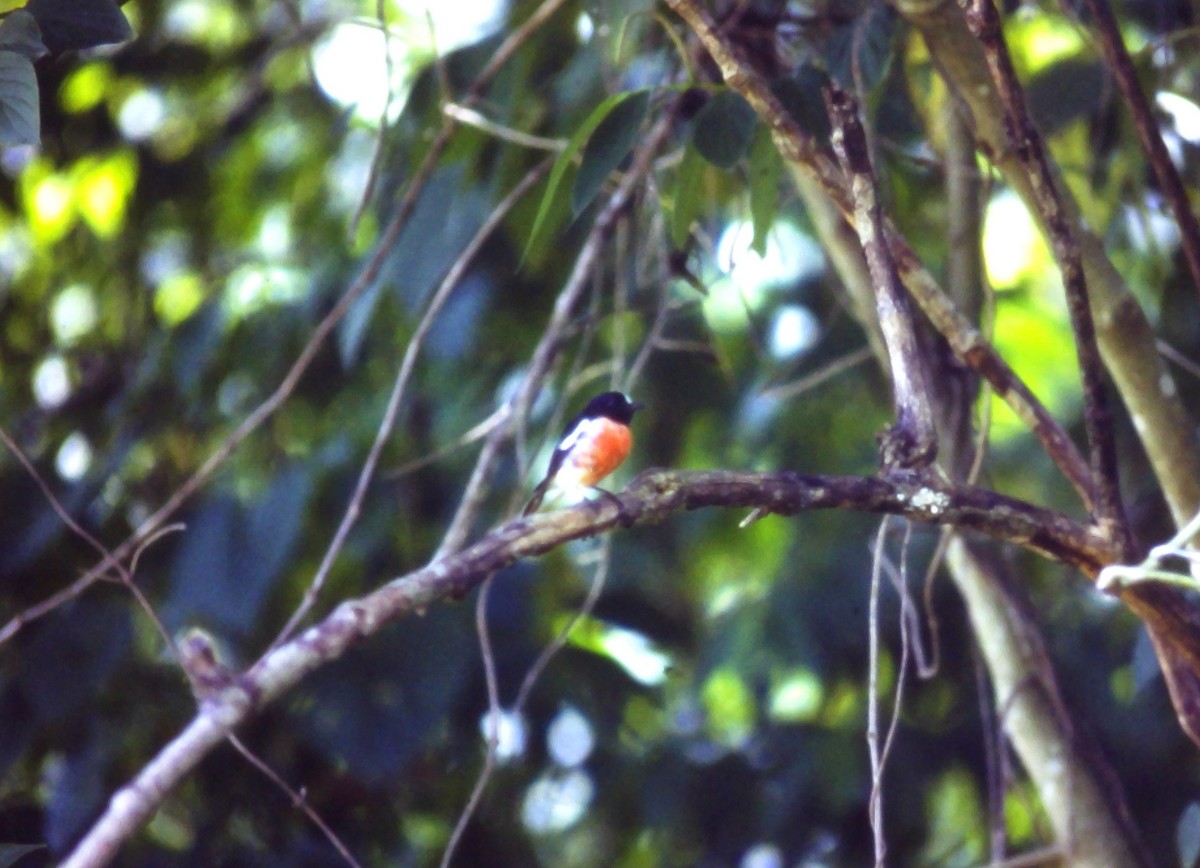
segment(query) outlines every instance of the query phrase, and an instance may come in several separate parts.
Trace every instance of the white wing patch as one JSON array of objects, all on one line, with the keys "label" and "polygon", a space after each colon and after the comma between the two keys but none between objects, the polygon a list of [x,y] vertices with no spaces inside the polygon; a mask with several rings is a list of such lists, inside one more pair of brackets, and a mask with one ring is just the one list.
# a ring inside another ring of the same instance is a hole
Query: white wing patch
[{"label": "white wing patch", "polygon": [[574,445],[586,438],[597,435],[602,429],[606,422],[603,418],[588,418],[580,421],[560,443],[557,447],[565,452],[569,452]]},{"label": "white wing patch", "polygon": [[609,421],[603,418],[588,418],[580,421],[559,444],[558,449],[568,455],[556,472],[551,488],[554,499],[567,503],[575,503],[585,499],[587,495],[593,491],[592,487],[584,483],[583,479],[591,472],[591,468],[574,460],[570,453],[574,446],[598,435]]}]

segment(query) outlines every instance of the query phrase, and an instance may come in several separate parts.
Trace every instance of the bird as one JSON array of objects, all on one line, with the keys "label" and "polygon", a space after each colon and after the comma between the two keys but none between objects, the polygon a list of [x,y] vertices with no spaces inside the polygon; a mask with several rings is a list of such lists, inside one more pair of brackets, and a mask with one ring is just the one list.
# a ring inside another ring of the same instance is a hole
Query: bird
[{"label": "bird", "polygon": [[632,449],[633,439],[630,427],[634,414],[645,406],[621,392],[609,391],[595,396],[565,428],[550,461],[546,476],[535,489],[522,514],[527,517],[538,509],[547,495],[552,492],[572,495],[578,500],[590,489],[614,497],[610,494],[596,485],[621,465]]}]

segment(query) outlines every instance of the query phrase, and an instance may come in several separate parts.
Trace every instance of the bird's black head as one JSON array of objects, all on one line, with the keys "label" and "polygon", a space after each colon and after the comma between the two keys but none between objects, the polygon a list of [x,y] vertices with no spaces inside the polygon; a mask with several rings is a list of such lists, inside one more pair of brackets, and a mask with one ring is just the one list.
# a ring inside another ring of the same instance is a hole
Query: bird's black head
[{"label": "bird's black head", "polygon": [[627,396],[620,392],[613,391],[603,393],[591,399],[582,412],[581,418],[605,417],[626,425],[630,423],[636,411],[645,407],[642,403],[633,401]]}]

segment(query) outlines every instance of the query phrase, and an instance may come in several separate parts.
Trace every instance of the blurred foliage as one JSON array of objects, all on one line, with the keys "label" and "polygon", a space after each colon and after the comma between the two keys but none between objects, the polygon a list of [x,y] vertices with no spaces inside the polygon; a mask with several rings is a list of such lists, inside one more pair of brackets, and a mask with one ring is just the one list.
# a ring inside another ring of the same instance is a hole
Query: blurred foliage
[{"label": "blurred foliage", "polygon": [[[135,37],[115,50],[58,43],[35,67],[42,144],[2,151],[0,190],[0,420],[74,518],[108,547],[128,537],[276,388],[322,318],[363,269],[444,115],[535,3],[454,4],[429,33],[422,6],[384,0],[391,39],[382,38],[375,3],[131,0],[120,8]],[[889,405],[887,381],[868,363],[800,394],[787,385],[866,345],[777,158],[740,99],[717,87],[703,61],[684,61],[651,0],[568,3],[514,55],[477,108],[492,124],[572,145],[558,172],[502,221],[436,321],[375,483],[318,604],[319,612],[424,562],[436,547],[474,466],[475,447],[447,448],[489,415],[526,364],[609,180],[657,117],[678,110],[680,121],[618,240],[612,240],[553,387],[530,421],[536,446],[560,401],[572,411],[636,353],[660,304],[669,307],[665,339],[631,390],[646,403],[632,465],[871,473]],[[708,510],[614,536],[606,591],[531,695],[514,754],[503,762],[463,840],[457,865],[866,865],[870,776],[864,737],[870,516],[816,513],[739,527],[740,514]],[[177,518],[187,525],[142,553],[135,579],[170,632],[202,626],[218,638],[229,666],[247,665],[266,649],[303,595],[346,506],[405,347],[436,284],[499,199],[545,154],[471,124],[458,130],[382,267],[279,411],[239,448]],[[398,624],[312,677],[241,732],[243,742],[297,789],[365,865],[431,864],[439,857],[481,767],[486,696],[470,598]],[[100,584],[0,645],[0,844],[48,844],[48,850],[0,849],[31,865],[59,858],[120,786],[190,718],[195,700],[146,615],[118,585]],[[1196,296],[1176,269],[1176,241],[1112,85],[1082,29],[1053,4],[1023,4],[1008,35],[1056,157],[1168,344],[1200,358]],[[935,679],[910,682],[884,787],[889,851],[896,864],[967,865],[987,860],[993,821],[1016,849],[1047,843],[1048,827],[1027,784],[989,779],[994,721],[961,604],[944,580],[934,587],[943,656]],[[1062,567],[1014,553],[1047,629],[1067,700],[1102,743],[1156,859],[1197,853],[1197,755],[1181,737],[1137,623]],[[815,82],[827,74],[854,80],[847,44],[863,20],[861,75],[881,144],[877,156],[891,208],[935,271],[948,249],[937,118],[947,97],[919,41],[882,5],[862,2],[825,17],[823,4],[756,2],[744,31],[800,120],[821,130]],[[205,761],[122,854],[122,865],[336,864],[335,850],[280,789],[227,747]],[[1079,428],[1076,372],[1053,263],[1004,189],[994,190],[983,242],[996,295],[994,335],[1006,357],[1063,420]],[[579,608],[597,564],[597,543],[579,543],[497,576],[488,611],[502,698],[510,703],[538,653]],[[0,452],[0,618],[5,621],[70,584],[98,555],[64,525],[24,468]],[[1200,65],[1191,6],[1159,1],[1127,5],[1126,34],[1148,91],[1163,95],[1165,134],[1190,186],[1200,181]],[[1079,513],[1071,494],[1026,431],[997,412],[984,478],[998,490]],[[1142,539],[1164,538],[1167,519],[1128,419],[1118,419],[1123,472]],[[526,472],[508,452],[487,505],[488,522],[502,518]],[[885,593],[884,701],[894,696],[899,660],[897,604]],[[935,546],[935,533],[917,528],[909,562],[914,589]],[[8,43],[16,13],[0,24],[0,88]],[[1180,385],[1195,406],[1200,386],[1191,374]]]}]

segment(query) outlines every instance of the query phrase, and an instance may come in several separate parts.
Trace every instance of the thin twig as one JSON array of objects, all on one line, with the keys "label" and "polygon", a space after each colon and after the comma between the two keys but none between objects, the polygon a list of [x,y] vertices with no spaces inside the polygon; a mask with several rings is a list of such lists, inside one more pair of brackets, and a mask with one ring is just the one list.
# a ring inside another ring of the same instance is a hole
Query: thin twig
[{"label": "thin twig", "polygon": [[635,151],[631,163],[617,187],[597,216],[590,232],[575,260],[572,271],[557,298],[550,319],[532,356],[524,378],[515,395],[505,403],[508,412],[502,424],[489,436],[482,449],[457,510],[435,556],[440,558],[460,549],[465,543],[482,507],[499,454],[518,423],[526,418],[534,398],[544,382],[559,351],[561,339],[606,240],[620,215],[640,186],[641,180],[652,167],[654,156],[674,124],[674,117],[669,112],[658,120]]},{"label": "thin twig", "polygon": [[1003,798],[1006,787],[1006,780],[1001,771],[1007,767],[1004,760],[1004,746],[1000,739],[1000,727],[989,698],[991,692],[987,666],[983,659],[977,642],[971,642],[971,656],[975,677],[985,762],[985,774],[989,836],[989,857],[992,864],[1003,858],[1006,850],[1006,832],[1003,808]]},{"label": "thin twig", "polygon": [[475,607],[475,626],[480,645],[488,699],[488,711],[486,716],[485,751],[484,763],[467,802],[459,816],[442,856],[439,868],[447,868],[468,825],[481,800],[495,768],[502,710],[500,706],[498,685],[486,616],[487,603],[495,573],[491,573],[481,584]]},{"label": "thin twig", "polygon": [[[908,664],[910,649],[915,649],[918,655],[923,656],[919,635],[915,629],[920,623],[907,588],[908,575],[907,570],[908,553],[913,533],[912,523],[905,523],[900,554],[900,566],[898,571],[888,560],[884,552],[883,567],[891,578],[901,602],[899,624],[901,655],[897,666],[895,688],[891,714],[880,757],[880,771],[878,785],[881,799],[882,778],[897,732],[903,706],[904,689],[907,682]],[[911,639],[913,635],[917,636],[916,640]]]},{"label": "thin twig", "polygon": [[843,373],[870,360],[874,355],[870,347],[863,347],[832,360],[824,365],[794,381],[764,389],[760,393],[761,397],[773,400],[788,400],[810,391]]},{"label": "thin twig", "polygon": [[271,646],[276,647],[289,637],[314,605],[329,573],[360,513],[362,504],[375,473],[379,458],[394,429],[404,395],[425,339],[438,315],[481,248],[513,207],[538,183],[550,167],[551,161],[547,159],[531,169],[495,207],[451,266],[435,291],[407,346],[381,422],[359,475],[356,485],[332,540],[300,604]]},{"label": "thin twig", "polygon": [[[123,542],[111,552],[111,560],[121,561],[134,551],[141,540],[153,533],[201,489],[241,443],[277,411],[289,398],[328,337],[356,300],[376,279],[413,211],[420,193],[448,145],[458,124],[449,118],[429,146],[367,265],[320,322],[274,392],[254,409],[187,480]],[[527,19],[504,40],[470,87],[461,105],[473,106],[513,53],[564,4],[566,0],[546,0]],[[21,613],[0,628],[0,645],[10,639],[25,625],[87,590],[109,567],[111,561],[107,558],[66,588]]]},{"label": "thin twig", "polygon": [[384,478],[394,480],[437,462],[456,451],[465,447],[487,436],[500,423],[502,416],[501,411],[495,409],[489,416],[452,441],[418,458],[413,459],[385,473]]},{"label": "thin twig", "polygon": [[1159,353],[1167,359],[1173,362],[1195,378],[1200,379],[1200,365],[1177,350],[1172,346],[1162,339],[1157,339],[1156,344]]},{"label": "thin twig", "polygon": [[868,816],[872,832],[876,868],[884,868],[887,849],[883,826],[882,773],[879,738],[879,657],[880,653],[879,618],[879,603],[884,543],[887,535],[888,520],[886,516],[880,523],[873,552],[873,560],[870,582],[868,624],[868,669],[867,686],[868,702],[866,735],[871,769],[872,783],[868,804]]},{"label": "thin twig", "polygon": [[[98,577],[104,577],[109,566],[116,571],[115,581],[122,585],[131,593],[162,639],[166,647],[177,656],[174,640],[158,616],[149,600],[134,581],[138,555],[162,535],[156,535],[148,539],[136,549],[131,567],[127,569],[99,540],[74,519],[62,504],[29,458],[4,428],[0,426],[0,439],[15,457],[35,483],[54,512],[69,530],[97,552],[103,560],[98,568]],[[40,616],[41,605],[26,610],[14,617],[5,628],[15,624],[19,626]],[[5,638],[0,632],[0,643]]]},{"label": "thin twig", "polygon": [[1181,245],[1195,290],[1200,294],[1200,223],[1192,209],[1187,191],[1176,167],[1168,152],[1149,102],[1139,83],[1135,68],[1120,33],[1119,25],[1107,0],[1086,0],[1108,67],[1113,74],[1132,118],[1139,140],[1179,229]]},{"label": "thin twig", "polygon": [[903,538],[903,546],[899,569],[885,556],[883,569],[897,594],[900,604],[901,622],[901,635],[905,645],[911,644],[917,673],[922,679],[932,678],[937,672],[936,646],[931,650],[926,647],[920,634],[921,614],[908,588],[907,569],[907,554],[912,533],[912,525],[906,525]]},{"label": "thin twig", "polygon": [[601,544],[600,561],[595,571],[586,596],[583,602],[567,623],[551,641],[544,648],[524,676],[513,705],[514,713],[521,714],[533,689],[548,664],[566,644],[571,634],[581,621],[592,614],[606,584],[611,562],[611,536],[605,536]]},{"label": "thin twig", "polygon": [[449,101],[441,108],[444,114],[462,124],[485,132],[501,140],[523,147],[555,153],[561,153],[568,144],[568,140],[538,136],[504,126],[488,118],[478,111]]},{"label": "thin twig", "polygon": [[233,733],[226,736],[231,745],[249,762],[288,796],[294,806],[299,808],[320,830],[346,863],[357,868],[361,868],[360,864],[341,840],[315,809],[309,804],[303,792],[294,790],[288,783],[263,760],[252,751]]},{"label": "thin twig", "polygon": [[389,131],[389,117],[394,98],[393,84],[394,74],[394,60],[392,52],[392,41],[387,20],[385,0],[376,0],[376,16],[384,46],[386,93],[376,132],[373,153],[369,164],[367,176],[355,210],[348,223],[347,232],[347,242],[353,245],[362,216],[373,200],[385,151],[385,145]]}]

